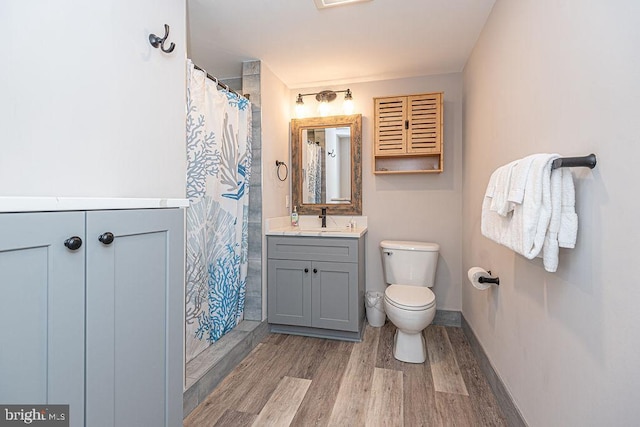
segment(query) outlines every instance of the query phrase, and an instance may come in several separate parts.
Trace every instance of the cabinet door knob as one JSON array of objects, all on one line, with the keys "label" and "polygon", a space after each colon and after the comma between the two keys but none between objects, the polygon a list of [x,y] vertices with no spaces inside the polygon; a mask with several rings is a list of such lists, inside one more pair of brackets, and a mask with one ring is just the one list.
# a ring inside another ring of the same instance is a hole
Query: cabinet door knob
[{"label": "cabinet door knob", "polygon": [[307,269],[306,267],[304,270],[305,273],[308,273],[309,271],[308,267]]},{"label": "cabinet door knob", "polygon": [[113,233],[109,232],[104,232],[106,233],[101,234],[98,238],[99,241],[104,244],[107,245],[111,244],[114,240],[114,236]]},{"label": "cabinet door knob", "polygon": [[315,267],[313,270],[313,273],[317,273],[318,271]]},{"label": "cabinet door knob", "polygon": [[71,250],[75,250],[79,249],[82,245],[82,239],[76,235],[65,240],[64,244],[67,248]]}]

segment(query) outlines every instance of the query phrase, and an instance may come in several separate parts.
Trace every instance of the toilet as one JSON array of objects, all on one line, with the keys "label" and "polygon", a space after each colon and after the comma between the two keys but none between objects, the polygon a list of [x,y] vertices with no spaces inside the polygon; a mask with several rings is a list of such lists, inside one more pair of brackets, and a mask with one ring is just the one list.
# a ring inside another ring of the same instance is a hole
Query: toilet
[{"label": "toilet", "polygon": [[435,295],[430,289],[434,284],[439,249],[439,245],[435,243],[407,241],[397,241],[385,240],[380,243],[384,276],[387,287],[384,294],[384,307],[387,316],[397,329],[394,339],[394,357],[401,361],[411,363],[423,363],[426,359],[427,355],[422,331],[433,321],[436,312]]}]

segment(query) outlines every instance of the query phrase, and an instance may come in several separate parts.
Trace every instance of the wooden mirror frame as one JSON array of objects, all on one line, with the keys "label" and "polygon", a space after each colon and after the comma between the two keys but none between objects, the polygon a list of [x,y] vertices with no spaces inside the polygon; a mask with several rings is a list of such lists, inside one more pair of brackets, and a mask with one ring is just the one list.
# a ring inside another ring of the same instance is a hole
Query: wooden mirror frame
[{"label": "wooden mirror frame", "polygon": [[[327,208],[327,215],[362,215],[362,162],[361,151],[362,118],[361,114],[348,115],[299,119],[292,119],[291,124],[292,182],[292,206],[296,206],[299,214],[309,215],[320,214],[322,208]],[[351,203],[313,204],[306,204],[302,203],[302,133],[303,129],[332,128],[337,127],[350,127],[351,179]]]}]

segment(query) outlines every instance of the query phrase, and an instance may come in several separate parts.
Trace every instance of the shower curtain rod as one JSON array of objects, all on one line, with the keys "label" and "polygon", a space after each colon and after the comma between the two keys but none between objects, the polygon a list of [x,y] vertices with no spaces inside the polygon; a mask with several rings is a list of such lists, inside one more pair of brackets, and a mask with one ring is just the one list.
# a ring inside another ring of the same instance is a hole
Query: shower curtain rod
[{"label": "shower curtain rod", "polygon": [[232,89],[227,85],[221,82],[215,77],[211,75],[205,70],[194,63],[194,68],[198,70],[202,71],[205,73],[206,77],[213,81],[219,86],[226,90],[239,96],[239,97],[243,97],[243,96],[248,99],[249,99],[249,94],[245,95],[243,95]]}]

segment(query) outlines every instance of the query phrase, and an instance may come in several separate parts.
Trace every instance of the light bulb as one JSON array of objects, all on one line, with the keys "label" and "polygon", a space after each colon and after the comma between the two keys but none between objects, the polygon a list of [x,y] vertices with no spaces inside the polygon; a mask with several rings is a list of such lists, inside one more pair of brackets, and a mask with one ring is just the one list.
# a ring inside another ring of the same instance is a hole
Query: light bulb
[{"label": "light bulb", "polygon": [[305,113],[305,109],[303,100],[301,94],[298,94],[295,107],[296,117],[300,118],[304,117]]},{"label": "light bulb", "polygon": [[318,109],[320,116],[324,117],[328,115],[330,110],[329,103],[326,101],[321,101],[319,105]]},{"label": "light bulb", "polygon": [[346,115],[350,115],[353,114],[354,110],[354,106],[353,101],[352,99],[345,99],[344,103],[343,104],[343,110]]},{"label": "light bulb", "polygon": [[343,105],[343,110],[346,115],[350,115],[353,114],[354,110],[354,106],[352,97],[352,93],[349,88],[348,90],[347,88],[346,92]]}]

